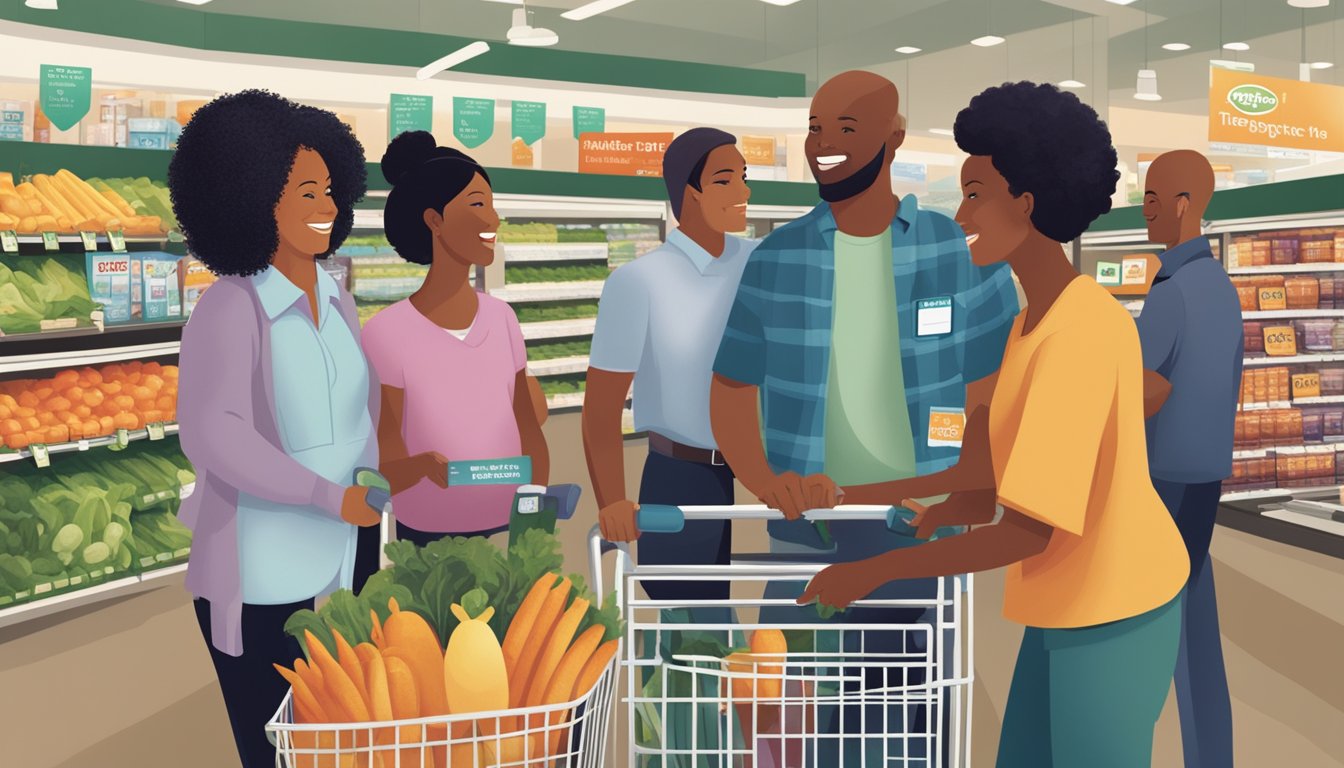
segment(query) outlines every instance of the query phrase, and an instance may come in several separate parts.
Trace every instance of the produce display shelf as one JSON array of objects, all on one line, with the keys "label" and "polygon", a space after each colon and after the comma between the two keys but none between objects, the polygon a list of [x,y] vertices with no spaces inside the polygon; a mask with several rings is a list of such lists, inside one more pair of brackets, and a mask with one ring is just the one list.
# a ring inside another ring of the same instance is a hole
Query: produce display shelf
[{"label": "produce display shelf", "polygon": [[1244,366],[1293,365],[1300,364],[1321,363],[1344,362],[1344,353],[1314,353],[1291,356],[1267,357],[1247,357],[1244,361]]},{"label": "produce display shelf", "polygon": [[588,369],[589,357],[585,355],[528,362],[528,373],[533,376],[551,376],[581,373]]},{"label": "produce display shelf", "polygon": [[506,264],[524,264],[554,262],[605,262],[609,257],[609,247],[607,243],[508,243],[502,243]]},{"label": "produce display shelf", "polygon": [[1344,317],[1344,309],[1293,309],[1289,310],[1249,311],[1242,312],[1243,319],[1254,320],[1273,320],[1319,318],[1339,318]]},{"label": "produce display shelf", "polygon": [[98,325],[21,334],[0,335],[0,345],[9,342],[45,341],[49,340],[106,334],[129,333],[183,327],[186,319],[172,320],[174,321],[130,323],[96,326]]},{"label": "produce display shelf", "polygon": [[93,366],[130,360],[170,356],[176,356],[180,349],[180,341],[134,345],[68,352],[43,353],[0,357],[0,374],[83,366]]},{"label": "produce display shelf", "polygon": [[490,291],[491,295],[510,303],[536,303],[600,299],[604,281],[576,281],[563,283],[526,283],[509,285]]},{"label": "produce display shelf", "polygon": [[42,598],[0,609],[0,628],[11,626],[78,608],[94,605],[102,602],[143,592],[162,586],[162,582],[168,578],[184,573],[187,567],[186,563],[177,563],[165,567],[74,590],[63,592],[48,598]]},{"label": "produce display shelf", "polygon": [[[56,454],[87,451],[93,448],[105,447],[117,444],[118,438],[115,435],[57,444],[51,444],[47,446],[48,454]],[[17,451],[0,450],[0,464],[30,459],[33,453],[27,449]],[[128,433],[128,441],[132,442],[150,439],[148,430],[133,430]],[[175,423],[164,424],[164,436],[177,435],[180,427]]]},{"label": "produce display shelf", "polygon": [[579,319],[537,322],[520,324],[523,337],[525,341],[591,336],[595,333],[596,318],[581,318]]},{"label": "produce display shelf", "polygon": [[[177,240],[168,236],[135,236],[129,235],[122,238],[126,244],[156,244],[163,245]],[[20,234],[15,237],[20,245],[40,245],[44,242],[41,234]],[[64,244],[82,244],[82,237],[78,234],[66,234],[62,233],[57,236],[58,242]],[[100,244],[111,244],[107,234],[98,234],[97,239]]]},{"label": "produce display shelf", "polygon": [[1337,272],[1344,271],[1344,262],[1328,262],[1324,263],[1296,264],[1275,266],[1241,266],[1228,268],[1227,273],[1233,275],[1308,273]]}]

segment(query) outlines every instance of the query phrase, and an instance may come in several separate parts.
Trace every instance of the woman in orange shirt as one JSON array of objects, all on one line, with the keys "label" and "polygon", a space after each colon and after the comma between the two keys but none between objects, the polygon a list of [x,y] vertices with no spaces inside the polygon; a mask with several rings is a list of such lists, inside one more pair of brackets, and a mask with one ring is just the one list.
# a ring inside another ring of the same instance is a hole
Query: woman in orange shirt
[{"label": "woman in orange shirt", "polygon": [[[976,265],[1007,261],[1018,275],[1028,300],[1010,335],[991,405],[969,419],[966,449],[958,466],[937,475],[845,490],[849,504],[899,503],[917,511],[921,536],[941,527],[990,523],[1002,505],[1002,520],[960,535],[825,569],[816,576],[800,599],[843,608],[889,581],[1008,567],[1004,616],[1026,626],[1002,728],[998,766],[1149,766],[1153,731],[1172,680],[1180,631],[1180,602],[1189,567],[1182,539],[1149,479],[1146,451],[1141,351],[1134,321],[1104,289],[1078,273],[1060,245],[1079,236],[1109,205],[1119,175],[1108,129],[1091,108],[1053,86],[1023,82],[987,89],[959,114],[954,128],[958,145],[970,155],[961,169],[963,200],[958,215]],[[947,501],[928,508],[906,500],[946,494]]]}]

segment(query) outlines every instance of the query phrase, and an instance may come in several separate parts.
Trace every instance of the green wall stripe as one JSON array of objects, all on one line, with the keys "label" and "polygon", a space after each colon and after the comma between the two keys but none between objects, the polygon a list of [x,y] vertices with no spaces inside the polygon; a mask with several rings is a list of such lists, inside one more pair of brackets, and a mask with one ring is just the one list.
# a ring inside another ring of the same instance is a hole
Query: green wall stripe
[{"label": "green wall stripe", "polygon": [[[1344,174],[1259,185],[1215,192],[1205,219],[1215,221],[1301,214],[1344,209]],[[1145,228],[1141,206],[1128,206],[1111,211],[1096,220],[1089,229],[1090,233]]]},{"label": "green wall stripe", "polygon": [[[15,0],[0,4],[0,19],[129,39],[226,52],[273,55],[323,60],[420,67],[470,42],[472,38],[259,18],[138,2],[112,2],[108,0],[61,0],[59,12],[32,10]],[[804,74],[571,51],[528,48],[492,41],[492,51],[455,69],[467,73],[615,86],[762,97],[798,97],[807,95]]]}]

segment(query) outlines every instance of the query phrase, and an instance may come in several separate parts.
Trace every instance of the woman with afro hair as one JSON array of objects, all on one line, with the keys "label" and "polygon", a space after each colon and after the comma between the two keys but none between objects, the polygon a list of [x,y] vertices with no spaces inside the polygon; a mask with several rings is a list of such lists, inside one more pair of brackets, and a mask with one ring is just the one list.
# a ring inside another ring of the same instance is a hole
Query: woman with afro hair
[{"label": "woman with afro hair", "polygon": [[526,349],[518,319],[509,304],[473,288],[472,271],[493,263],[499,224],[488,172],[466,154],[438,145],[431,133],[413,130],[393,139],[380,163],[391,190],[385,206],[384,227],[391,245],[408,262],[430,265],[423,285],[409,298],[389,306],[367,322],[363,330],[363,346],[382,384],[382,417],[378,429],[384,471],[394,494],[397,538],[422,545],[449,535],[488,537],[507,530],[516,485],[447,485],[446,462],[529,456],[533,482],[546,486],[550,457],[541,427],[545,405],[533,397],[526,371]]},{"label": "woman with afro hair", "polygon": [[[922,536],[942,526],[980,525],[969,532],[862,561],[834,565],[817,574],[800,600],[844,607],[890,580],[958,574],[1007,567],[1004,616],[1026,626],[1002,727],[999,768],[1113,766],[1132,768],[1150,765],[1153,730],[1172,682],[1180,631],[1180,609],[1189,563],[1181,537],[1149,479],[1146,450],[1142,360],[1136,326],[1122,306],[1094,281],[1078,273],[1062,247],[1110,207],[1119,173],[1108,129],[1091,108],[1053,86],[1022,82],[991,88],[976,96],[955,122],[955,141],[968,154],[961,171],[963,201],[957,216],[977,265],[1007,262],[1018,276],[1028,300],[1010,335],[990,407],[970,416],[987,424],[988,445],[966,446],[958,466],[936,475],[846,490],[846,503],[895,503],[913,510]],[[957,494],[929,508],[908,500],[982,488],[995,494]]]},{"label": "woman with afro hair", "polygon": [[182,335],[179,414],[181,446],[198,473],[197,490],[183,505],[181,517],[195,534],[185,586],[195,595],[196,615],[212,656],[243,766],[273,766],[276,755],[264,729],[288,688],[272,667],[302,656],[299,644],[284,632],[285,621],[298,610],[313,608],[315,597],[353,586],[357,542],[372,542],[375,568],[379,514],[353,480],[356,468],[378,466],[375,432],[379,391],[361,350],[353,298],[316,263],[334,252],[351,230],[354,204],[365,193],[364,151],[350,130],[330,112],[299,105],[264,91],[249,90],[221,97],[202,107],[185,127],[169,169],[169,190],[190,251],[220,278],[202,297]]}]

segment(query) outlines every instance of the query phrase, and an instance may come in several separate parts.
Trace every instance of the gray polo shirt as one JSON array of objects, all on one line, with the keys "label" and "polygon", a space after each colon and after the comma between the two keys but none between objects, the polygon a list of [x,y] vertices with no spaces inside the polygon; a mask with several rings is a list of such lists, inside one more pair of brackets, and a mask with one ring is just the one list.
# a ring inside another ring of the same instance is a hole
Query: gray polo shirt
[{"label": "gray polo shirt", "polygon": [[1172,393],[1159,412],[1146,423],[1150,471],[1155,479],[1194,484],[1221,481],[1231,476],[1235,415],[1243,366],[1244,343],[1240,301],[1227,273],[1212,255],[1207,240],[1201,236],[1163,253],[1161,267],[1137,321],[1145,367],[1164,376],[1172,384]]},{"label": "gray polo shirt", "polygon": [[679,443],[706,449],[717,448],[710,423],[709,402],[712,368],[745,265],[758,241],[726,236],[724,252],[716,259],[679,230],[671,231],[664,245],[615,270],[604,285],[590,357],[590,366],[604,371],[634,373],[633,411],[636,430],[656,432]]}]

